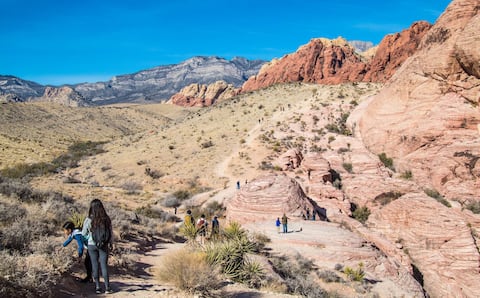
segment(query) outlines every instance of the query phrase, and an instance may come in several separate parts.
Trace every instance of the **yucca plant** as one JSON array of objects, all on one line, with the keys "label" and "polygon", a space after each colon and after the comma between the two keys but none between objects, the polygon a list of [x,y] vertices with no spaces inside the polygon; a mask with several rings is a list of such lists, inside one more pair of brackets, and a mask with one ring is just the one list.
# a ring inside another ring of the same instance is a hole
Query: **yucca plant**
[{"label": "yucca plant", "polygon": [[85,214],[81,214],[77,212],[74,212],[69,218],[68,220],[72,222],[76,228],[77,228],[81,229],[85,220],[86,216]]},{"label": "yucca plant", "polygon": [[228,240],[233,240],[242,238],[246,238],[247,234],[246,232],[241,226],[238,222],[231,222],[224,228],[223,233],[224,237]]},{"label": "yucca plant", "polygon": [[240,271],[238,280],[243,283],[248,285],[249,287],[258,288],[260,287],[265,277],[265,273],[263,268],[260,263],[246,258],[243,265],[242,269]]},{"label": "yucca plant", "polygon": [[187,238],[187,242],[188,242],[191,244],[195,243],[196,236],[197,232],[197,230],[195,226],[190,224],[186,224],[188,225],[183,225],[179,230],[182,235],[186,238]]}]

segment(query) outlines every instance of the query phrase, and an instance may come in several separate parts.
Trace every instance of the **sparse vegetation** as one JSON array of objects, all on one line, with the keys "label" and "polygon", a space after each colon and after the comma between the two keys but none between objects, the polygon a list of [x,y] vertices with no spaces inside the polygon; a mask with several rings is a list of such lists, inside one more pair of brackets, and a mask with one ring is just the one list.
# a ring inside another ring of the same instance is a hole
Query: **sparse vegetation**
[{"label": "sparse vegetation", "polygon": [[432,198],[433,198],[445,206],[449,208],[451,208],[451,205],[437,190],[433,189],[425,188],[427,189],[424,189],[425,194]]},{"label": "sparse vegetation", "polygon": [[378,195],[374,198],[374,202],[380,203],[383,207],[384,206],[397,199],[404,195],[405,194],[400,192],[394,191],[388,191],[390,192],[385,192]]},{"label": "sparse vegetation", "polygon": [[367,206],[362,206],[364,207],[356,208],[352,213],[353,218],[354,218],[364,224],[366,223],[371,212],[370,211]]},{"label": "sparse vegetation", "polygon": [[411,171],[409,170],[407,170],[403,172],[400,177],[407,180],[411,180],[413,177],[413,175]]},{"label": "sparse vegetation", "polygon": [[480,202],[478,201],[473,201],[466,204],[465,208],[471,211],[476,214],[480,214]]},{"label": "sparse vegetation", "polygon": [[395,170],[393,162],[393,159],[387,157],[386,153],[382,152],[384,153],[379,154],[378,156],[380,160],[383,164],[386,167],[392,170],[392,171],[396,171]]},{"label": "sparse vegetation", "polygon": [[346,266],[343,270],[347,277],[348,278],[353,281],[357,281],[359,282],[363,281],[365,274],[364,269],[363,271],[364,264],[360,262],[358,265],[358,267],[356,269]]},{"label": "sparse vegetation", "polygon": [[345,170],[349,173],[353,173],[353,167],[351,163],[343,163],[342,165]]}]

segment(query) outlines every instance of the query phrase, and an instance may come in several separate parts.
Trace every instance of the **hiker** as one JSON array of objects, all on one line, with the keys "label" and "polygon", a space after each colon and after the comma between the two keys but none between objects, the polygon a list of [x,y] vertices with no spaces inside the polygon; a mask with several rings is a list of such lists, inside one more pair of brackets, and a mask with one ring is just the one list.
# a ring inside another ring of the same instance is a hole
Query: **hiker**
[{"label": "hiker", "polygon": [[312,210],[312,220],[315,221],[316,219],[316,211],[314,210]]},{"label": "hiker", "polygon": [[216,216],[214,216],[212,220],[211,238],[211,239],[216,240],[218,238],[219,234],[219,224],[218,217]]},{"label": "hiker", "polygon": [[310,210],[308,207],[306,210],[306,218],[307,220],[310,219]]},{"label": "hiker", "polygon": [[204,239],[206,235],[207,227],[208,224],[205,218],[205,216],[203,213],[200,218],[197,222],[196,229],[197,227],[197,233],[200,237],[200,241],[203,245],[204,242]]},{"label": "hiker", "polygon": [[[84,248],[84,239],[80,230],[74,226],[73,222],[68,221],[63,224],[63,230],[64,234],[69,238],[63,243],[63,248],[69,245],[74,238],[77,242],[78,262],[81,262],[83,254]],[[84,263],[86,270],[87,276],[79,281],[84,282],[82,283],[92,282],[92,267],[90,257],[87,249],[85,258]]]},{"label": "hiker", "polygon": [[194,226],[194,222],[195,222],[193,217],[191,213],[192,213],[191,210],[187,210],[186,214],[184,218],[184,225],[187,226],[187,225],[190,226]]},{"label": "hiker", "polygon": [[275,223],[277,228],[277,232],[280,233],[280,228],[281,222],[279,218],[277,216],[276,222],[277,223]]},{"label": "hiker", "polygon": [[112,247],[112,229],[111,220],[107,214],[102,203],[98,198],[91,201],[88,215],[83,224],[82,235],[87,239],[88,249],[92,265],[92,271],[96,289],[95,291],[98,295],[102,293],[99,280],[99,266],[100,264],[105,286],[105,293],[107,294],[114,293],[110,287],[108,268],[108,259],[109,251]]},{"label": "hiker", "polygon": [[285,213],[284,213],[281,221],[283,226],[283,233],[288,233],[288,229],[287,226],[288,222],[288,218]]},{"label": "hiker", "polygon": [[236,185],[238,190],[239,188],[240,190],[240,181],[237,181]]}]

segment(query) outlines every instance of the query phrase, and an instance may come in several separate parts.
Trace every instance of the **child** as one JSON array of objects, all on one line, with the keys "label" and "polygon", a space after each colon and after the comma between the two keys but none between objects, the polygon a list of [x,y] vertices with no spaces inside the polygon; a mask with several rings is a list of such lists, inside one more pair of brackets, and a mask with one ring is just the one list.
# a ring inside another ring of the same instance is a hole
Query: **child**
[{"label": "child", "polygon": [[[69,245],[72,240],[75,239],[77,243],[77,247],[79,262],[81,259],[83,254],[84,246],[84,239],[80,230],[75,228],[74,224],[70,221],[64,222],[63,228],[64,234],[69,238],[63,243],[63,247]],[[86,257],[84,262],[87,273],[87,276],[79,281],[84,282],[82,283],[92,282],[92,267],[91,262],[88,251],[86,253]]]},{"label": "child", "polygon": [[278,234],[279,232],[280,234],[280,229],[281,223],[279,218],[277,216],[276,225]]}]

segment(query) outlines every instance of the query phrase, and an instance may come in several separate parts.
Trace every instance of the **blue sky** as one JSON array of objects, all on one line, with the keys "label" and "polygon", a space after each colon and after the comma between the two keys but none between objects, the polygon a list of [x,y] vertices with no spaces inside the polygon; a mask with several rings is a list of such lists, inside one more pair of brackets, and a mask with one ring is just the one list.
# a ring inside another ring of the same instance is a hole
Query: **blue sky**
[{"label": "blue sky", "polygon": [[222,1],[217,0],[189,1],[138,0],[134,1],[88,0],[76,1],[0,0],[2,15],[0,19],[0,74],[8,74],[45,84],[55,84],[89,82],[109,80],[113,75],[131,73],[160,65],[175,64],[196,55],[220,56],[229,59],[235,56],[242,56],[251,59],[271,60],[292,52],[312,38],[321,37],[334,38],[341,36],[349,40],[363,40],[379,43],[386,34],[398,32],[410,26],[413,21],[424,20],[433,23],[451,2],[446,0],[358,1],[288,0]]}]

